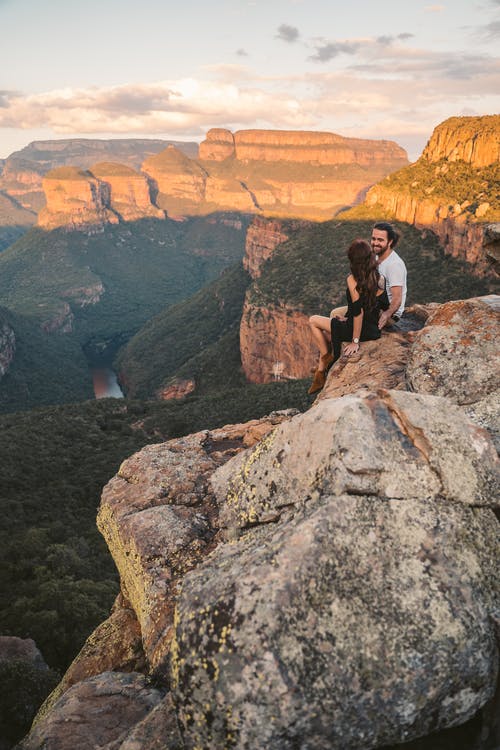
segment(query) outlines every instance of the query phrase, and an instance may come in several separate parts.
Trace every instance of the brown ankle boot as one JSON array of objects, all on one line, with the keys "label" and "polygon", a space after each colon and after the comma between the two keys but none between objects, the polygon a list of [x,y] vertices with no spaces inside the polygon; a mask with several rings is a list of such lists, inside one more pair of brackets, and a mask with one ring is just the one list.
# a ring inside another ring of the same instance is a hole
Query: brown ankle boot
[{"label": "brown ankle boot", "polygon": [[321,390],[325,384],[326,378],[326,374],[324,370],[319,370],[317,369],[314,375],[313,381],[308,391],[308,394],[311,395]]},{"label": "brown ankle boot", "polygon": [[334,358],[332,353],[331,352],[327,352],[326,354],[321,356],[321,361],[324,366],[326,373],[330,367],[333,363]]}]

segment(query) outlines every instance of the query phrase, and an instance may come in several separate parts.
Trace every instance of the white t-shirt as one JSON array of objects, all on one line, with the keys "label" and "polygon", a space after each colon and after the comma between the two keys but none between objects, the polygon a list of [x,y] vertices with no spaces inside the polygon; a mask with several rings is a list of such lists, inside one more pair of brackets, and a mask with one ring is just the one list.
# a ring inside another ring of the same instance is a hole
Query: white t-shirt
[{"label": "white t-shirt", "polygon": [[387,290],[390,302],[392,302],[391,287],[398,286],[402,286],[402,298],[400,307],[393,313],[401,317],[404,310],[407,291],[407,270],[404,262],[396,252],[392,251],[387,258],[380,262],[378,266],[379,272],[386,278],[387,284]]}]

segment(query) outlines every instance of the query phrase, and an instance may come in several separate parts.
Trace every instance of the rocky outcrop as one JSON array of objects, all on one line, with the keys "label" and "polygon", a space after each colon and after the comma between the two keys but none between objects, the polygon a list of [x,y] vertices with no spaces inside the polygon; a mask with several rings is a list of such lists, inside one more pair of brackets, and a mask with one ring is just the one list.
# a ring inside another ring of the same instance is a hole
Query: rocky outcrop
[{"label": "rocky outcrop", "polygon": [[177,588],[184,574],[198,563],[216,544],[217,508],[207,481],[215,469],[244,447],[253,444],[287,416],[279,414],[268,419],[199,433],[157,446],[148,446],[121,465],[118,475],[107,485],[98,516],[98,526],[114,553],[126,598],[131,603],[140,624],[144,651],[150,668],[166,679],[171,643],[174,632],[174,613]]},{"label": "rocky outcrop", "polygon": [[500,159],[500,115],[491,115],[476,117],[452,117],[440,124],[434,131],[422,154],[422,158],[431,162],[435,162],[445,159],[449,161],[463,161],[474,167],[481,167],[498,163]]},{"label": "rocky outcrop", "polygon": [[164,218],[164,212],[152,204],[149,185],[146,176],[125,165],[107,162],[103,162],[92,166],[90,170],[93,175],[109,187],[110,199],[109,207],[124,221],[134,221],[145,218]]},{"label": "rocky outcrop", "polygon": [[43,180],[43,186],[47,205],[38,215],[38,225],[46,229],[52,229],[63,226],[69,229],[77,229],[99,227],[109,223],[114,224],[118,223],[118,217],[109,209],[110,195],[109,187],[97,179],[89,172],[73,167],[61,167],[47,173]]},{"label": "rocky outcrop", "polygon": [[199,158],[203,159],[221,161],[232,156],[242,162],[250,161],[308,163],[315,163],[324,165],[357,164],[365,166],[389,162],[396,167],[407,163],[407,153],[394,142],[347,138],[334,133],[322,132],[274,130],[247,130],[237,131],[234,135],[228,130],[218,128],[208,131],[205,141],[200,144]]},{"label": "rocky outcrop", "polygon": [[163,400],[176,399],[174,400],[182,399],[194,391],[196,387],[195,379],[182,379],[176,378],[172,381],[170,383],[156,392],[156,398]]},{"label": "rocky outcrop", "polygon": [[42,228],[53,229],[61,226],[70,229],[97,229],[107,224],[116,224],[119,220],[132,221],[144,218],[164,218],[164,212],[152,204],[149,185],[146,177],[123,165],[105,162],[95,165],[90,170],[84,171],[74,167],[62,167],[51,171],[42,179],[47,205],[39,214],[38,223]]},{"label": "rocky outcrop", "polygon": [[6,374],[14,358],[16,347],[16,339],[14,331],[8,323],[0,318],[0,379]]},{"label": "rocky outcrop", "polygon": [[415,391],[445,396],[454,402],[463,406],[472,419],[488,429],[500,451],[500,353],[498,343],[500,339],[500,297],[496,295],[481,298],[442,304],[429,318],[424,329],[417,334],[415,342],[411,349],[406,371],[408,386]]},{"label": "rocky outcrop", "polygon": [[[78,683],[61,696],[55,705],[54,710],[42,721],[37,722],[29,736],[19,746],[19,750],[38,750],[43,747],[59,750],[72,747],[81,750],[91,750],[98,747],[123,748],[125,742],[132,739],[129,735],[137,732],[150,713],[161,703],[163,692],[151,685],[143,675],[135,674],[122,674],[118,672],[106,672]],[[129,745],[130,750],[135,745]]]},{"label": "rocky outcrop", "polygon": [[261,269],[266,260],[271,257],[278,245],[286,241],[294,231],[305,225],[305,222],[289,222],[279,221],[263,217],[255,217],[249,226],[246,234],[245,253],[243,260],[243,264],[245,269],[254,280],[261,275]]},{"label": "rocky outcrop", "polygon": [[41,324],[41,329],[47,333],[70,333],[73,331],[74,319],[74,314],[69,304],[63,301],[56,310],[51,310],[50,316],[43,320]]},{"label": "rocky outcrop", "polygon": [[372,187],[366,195],[365,204],[370,207],[382,209],[385,214],[423,229],[427,227],[437,234],[441,244],[447,253],[470,262],[477,273],[487,273],[489,269],[483,248],[485,240],[485,222],[497,221],[500,210],[496,186],[498,182],[498,165],[500,161],[500,115],[493,116],[450,118],[439,125],[434,131],[420,159],[413,165]]},{"label": "rocky outcrop", "polygon": [[157,195],[157,204],[162,208],[166,208],[165,200],[180,200],[196,204],[201,202],[204,196],[207,173],[195,161],[190,159],[173,146],[170,146],[159,154],[149,158],[142,164],[142,170],[152,178]]},{"label": "rocky outcrop", "polygon": [[[457,404],[470,392],[476,405],[499,390],[497,378],[475,375],[484,358],[473,332],[484,331],[487,347],[493,346],[495,301],[490,297],[415,309],[425,323],[420,332],[385,334],[379,342],[364,342],[359,358],[340,361],[330,372],[324,393],[307,412],[207,431],[146,448],[126,461],[104,491],[98,520],[120,572],[124,606],[132,608],[138,621],[148,671],[155,674],[157,691],[144,714],[142,675],[106,672],[73,684],[35,725],[22,750],[36,748],[74,721],[80,748],[113,742],[112,750],[153,750],[157,747],[218,749],[229,745],[243,750],[307,748],[350,749],[387,747],[462,724],[483,709],[470,746],[482,750],[497,746],[494,697],[499,667],[500,627],[500,573],[498,549],[498,457],[487,431]],[[393,377],[394,390],[375,387],[376,371],[363,369],[368,359],[373,365],[377,355],[392,351],[393,367],[378,372]],[[125,680],[132,705],[138,694],[138,718],[107,710],[123,692]],[[67,735],[55,747],[65,750],[75,745]],[[446,376],[458,381],[441,396]],[[425,393],[406,393],[404,388],[420,388],[421,376]],[[75,700],[83,700],[84,710],[74,713]],[[466,351],[471,363],[456,363]],[[116,669],[112,655],[103,668]]]}]

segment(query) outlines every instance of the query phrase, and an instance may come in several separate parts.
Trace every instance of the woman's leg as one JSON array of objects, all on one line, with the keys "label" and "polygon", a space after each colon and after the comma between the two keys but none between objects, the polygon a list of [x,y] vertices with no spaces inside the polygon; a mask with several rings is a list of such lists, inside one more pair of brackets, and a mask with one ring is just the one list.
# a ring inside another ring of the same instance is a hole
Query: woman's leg
[{"label": "woman's leg", "polygon": [[331,330],[331,323],[328,317],[318,315],[314,315],[309,318],[309,324],[313,338],[319,350],[319,358],[318,367],[319,371],[327,369],[323,358],[330,352]]},{"label": "woman's leg", "polygon": [[347,321],[341,321],[335,318],[332,318],[331,323],[331,336],[333,355],[333,362],[337,361],[340,357],[341,353],[341,345],[342,341],[350,341],[352,338],[352,333],[353,327],[351,318]]}]

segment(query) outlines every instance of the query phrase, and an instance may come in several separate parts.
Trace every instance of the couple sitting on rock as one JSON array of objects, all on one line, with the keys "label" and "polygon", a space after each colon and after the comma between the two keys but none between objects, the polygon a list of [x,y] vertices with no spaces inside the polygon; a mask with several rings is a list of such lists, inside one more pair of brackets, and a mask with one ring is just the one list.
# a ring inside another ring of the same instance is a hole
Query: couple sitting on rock
[{"label": "couple sitting on rock", "polygon": [[394,250],[400,235],[389,222],[378,222],[372,228],[371,244],[359,238],[352,242],[347,252],[351,272],[347,278],[347,307],[333,309],[329,317],[317,315],[310,316],[309,323],[314,340],[319,349],[319,361],[309,393],[315,393],[323,388],[328,369],[341,356],[341,342],[350,342],[344,349],[344,355],[350,356],[359,350],[360,341],[380,339],[382,328],[399,320],[404,310],[407,289],[405,263]]}]

